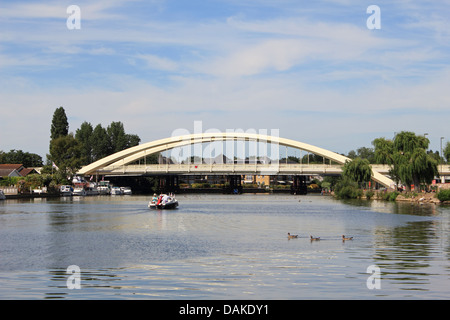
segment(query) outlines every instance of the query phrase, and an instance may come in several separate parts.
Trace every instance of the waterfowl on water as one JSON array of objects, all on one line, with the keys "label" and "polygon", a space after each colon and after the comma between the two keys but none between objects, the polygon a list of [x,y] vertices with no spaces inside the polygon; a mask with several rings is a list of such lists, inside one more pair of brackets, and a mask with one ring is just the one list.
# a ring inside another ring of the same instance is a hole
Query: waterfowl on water
[{"label": "waterfowl on water", "polygon": [[342,239],[343,241],[347,240],[351,240],[354,238],[352,237],[346,237],[343,235],[342,234]]},{"label": "waterfowl on water", "polygon": [[310,235],[310,239],[311,241],[315,241],[320,240],[320,237],[314,237]]},{"label": "waterfowl on water", "polygon": [[298,238],[298,235],[291,235],[288,231],[288,239]]}]

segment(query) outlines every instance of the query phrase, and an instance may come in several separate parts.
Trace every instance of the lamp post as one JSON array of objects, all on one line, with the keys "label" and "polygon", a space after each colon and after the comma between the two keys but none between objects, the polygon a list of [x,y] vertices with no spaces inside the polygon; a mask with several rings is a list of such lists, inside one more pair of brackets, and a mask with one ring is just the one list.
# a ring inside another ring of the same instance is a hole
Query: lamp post
[{"label": "lamp post", "polygon": [[[442,141],[444,138],[445,137],[441,137],[440,140],[440,149],[441,155],[440,159],[441,169],[441,173],[443,170],[443,160],[442,162],[443,156],[442,145]],[[441,178],[441,183],[445,183],[445,179],[442,175]]]}]

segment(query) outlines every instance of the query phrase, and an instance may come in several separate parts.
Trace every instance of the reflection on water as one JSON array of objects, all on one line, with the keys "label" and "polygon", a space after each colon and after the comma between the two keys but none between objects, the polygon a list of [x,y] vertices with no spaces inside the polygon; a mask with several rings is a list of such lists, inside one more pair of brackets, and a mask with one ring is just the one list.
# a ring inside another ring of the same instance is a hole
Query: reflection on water
[{"label": "reflection on water", "polygon": [[[19,201],[6,201],[0,205],[0,299],[290,299],[354,299],[449,298],[449,209],[441,206],[377,201],[340,201],[320,196],[258,195],[245,194],[240,196],[218,195],[179,195],[180,207],[172,211],[149,210],[146,206],[148,198],[138,196],[73,198]],[[81,290],[68,290],[66,268],[71,265],[79,265],[80,270]],[[366,271],[369,265],[377,265],[381,271],[381,289],[369,290],[366,285],[369,275]],[[287,240],[287,232],[300,235],[298,239]],[[342,234],[355,237],[350,241],[342,241]],[[309,241],[310,235],[321,237],[320,241]]]}]

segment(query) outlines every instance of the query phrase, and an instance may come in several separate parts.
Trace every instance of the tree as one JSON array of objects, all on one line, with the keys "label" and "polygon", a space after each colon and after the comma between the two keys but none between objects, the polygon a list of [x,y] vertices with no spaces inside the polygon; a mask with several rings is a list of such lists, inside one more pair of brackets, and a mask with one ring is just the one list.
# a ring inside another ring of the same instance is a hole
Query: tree
[{"label": "tree", "polygon": [[139,145],[139,144],[141,140],[139,136],[135,134],[128,134],[126,135],[127,141],[127,148],[128,148]]},{"label": "tree", "polygon": [[81,124],[80,128],[76,130],[75,137],[82,145],[82,155],[84,159],[83,165],[84,163],[84,165],[88,164],[92,162],[92,151],[93,147],[92,146],[92,142],[93,128],[91,124],[85,121]]},{"label": "tree", "polygon": [[342,175],[352,181],[354,181],[360,184],[370,181],[372,176],[372,169],[368,160],[366,159],[362,159],[358,157],[350,161],[346,162],[343,168]]},{"label": "tree", "polygon": [[112,122],[107,128],[106,130],[109,138],[110,144],[110,154],[126,149],[127,144],[127,140],[126,135],[123,124],[120,122]]},{"label": "tree", "polygon": [[61,172],[66,176],[74,174],[81,168],[83,162],[82,153],[82,146],[80,142],[74,138],[73,133],[68,135],[64,136],[51,140],[50,145],[50,160],[54,162],[58,167],[60,172]]},{"label": "tree", "polygon": [[62,106],[58,108],[54,111],[51,127],[51,137],[50,135],[51,140],[55,139],[59,137],[68,135],[69,126],[66,114],[64,109]]},{"label": "tree", "polygon": [[375,157],[374,150],[373,148],[361,147],[357,149],[358,158],[359,157],[362,159],[367,159],[371,164],[375,163]]},{"label": "tree", "polygon": [[17,164],[21,164],[25,167],[41,167],[43,164],[42,157],[36,154],[27,152],[23,152],[22,150],[15,150],[13,149],[6,153],[0,151],[0,163],[3,164],[10,163]]},{"label": "tree", "polygon": [[113,122],[107,127],[106,132],[107,132],[110,144],[109,151],[110,154],[121,151],[128,148],[135,146],[139,144],[140,140],[139,136],[132,134],[126,134],[123,124],[119,121],[120,122]]},{"label": "tree", "polygon": [[447,142],[443,151],[443,157],[446,159],[447,163],[450,162],[450,142]]},{"label": "tree", "polygon": [[393,141],[383,138],[376,138],[372,143],[374,146],[374,155],[376,163],[389,165],[390,169],[389,170],[389,174],[391,178],[395,181],[397,185],[400,183],[400,178],[397,171],[399,166],[394,165],[394,157],[393,159],[394,151],[394,145]]},{"label": "tree", "polygon": [[110,148],[110,143],[106,130],[99,123],[94,129],[92,135],[91,143],[92,151],[92,161],[96,161],[110,154],[109,152]]},{"label": "tree", "polygon": [[348,153],[347,157],[351,159],[354,159],[358,157],[362,159],[367,159],[371,164],[374,163],[375,163],[375,157],[374,150],[373,148],[361,147],[356,150],[357,151],[352,150]]},{"label": "tree", "polygon": [[125,132],[123,124],[120,122],[113,122],[105,129],[99,124],[93,129],[92,125],[85,121],[76,132],[75,137],[80,143],[82,146],[82,155],[84,159],[83,165],[96,161],[109,155],[137,145],[139,144],[140,140],[139,136],[134,134],[128,134]]},{"label": "tree", "polygon": [[351,159],[355,159],[357,157],[357,153],[353,150],[352,150],[348,153],[347,157]]},{"label": "tree", "polygon": [[421,183],[430,184],[434,178],[438,173],[437,167],[438,163],[434,157],[426,152],[430,141],[425,136],[417,136],[412,132],[403,131],[396,135],[393,141],[382,138],[375,139],[373,143],[375,147],[375,156],[376,160],[383,164],[387,164],[391,166],[390,174],[397,182],[401,181],[405,184],[407,191],[411,191],[411,185],[414,184],[417,188]]}]

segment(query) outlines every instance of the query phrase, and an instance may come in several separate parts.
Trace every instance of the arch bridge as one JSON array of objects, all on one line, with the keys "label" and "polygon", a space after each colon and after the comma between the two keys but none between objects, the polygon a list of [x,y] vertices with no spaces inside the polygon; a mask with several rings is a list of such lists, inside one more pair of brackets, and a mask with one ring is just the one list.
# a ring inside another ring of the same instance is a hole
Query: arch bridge
[{"label": "arch bridge", "polygon": [[[301,142],[276,136],[253,133],[233,132],[216,132],[212,133],[198,133],[178,136],[157,140],[126,149],[94,162],[80,169],[78,175],[130,176],[161,175],[243,175],[247,174],[260,175],[336,175],[341,174],[341,166],[352,159],[322,148]],[[323,164],[295,163],[287,163],[279,160],[279,146],[286,146],[286,160],[288,147],[300,150],[300,156],[303,150],[309,153],[321,156],[323,160]],[[187,161],[176,163],[167,160],[162,164],[146,164],[147,157],[153,154],[157,154],[171,150],[178,158],[182,153]],[[233,154],[231,160],[224,156],[223,147],[224,142],[232,151],[243,151],[245,143],[251,143],[254,153],[253,159],[243,156],[241,160],[235,160]],[[372,179],[382,185],[388,187],[395,183],[386,176],[387,168],[383,166],[372,166]],[[201,152],[201,157],[193,157],[192,148]],[[209,156],[213,153],[220,156],[212,157],[204,157],[206,152]],[[204,150],[203,144],[210,144]],[[269,150],[267,144],[271,145]],[[272,158],[268,157],[269,153]]]}]

